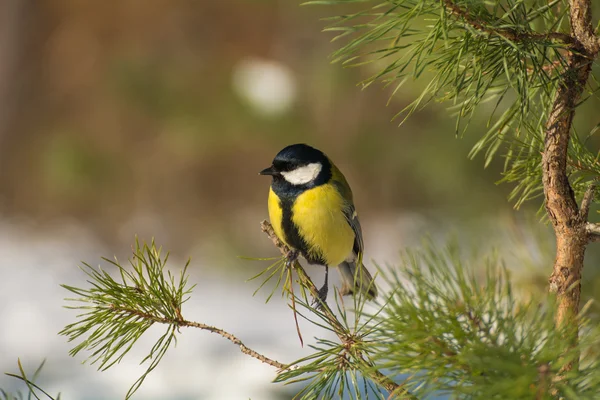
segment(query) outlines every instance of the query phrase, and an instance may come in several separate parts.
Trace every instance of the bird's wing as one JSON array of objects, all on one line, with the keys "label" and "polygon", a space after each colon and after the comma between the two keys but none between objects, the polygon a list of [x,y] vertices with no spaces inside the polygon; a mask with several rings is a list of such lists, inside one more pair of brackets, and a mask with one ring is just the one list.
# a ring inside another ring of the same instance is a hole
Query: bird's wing
[{"label": "bird's wing", "polygon": [[353,230],[355,235],[355,239],[353,249],[353,251],[358,258],[362,257],[364,246],[361,227],[353,202],[353,195],[350,187],[341,171],[332,163],[332,183],[336,186],[346,203],[346,205],[343,210],[346,219]]},{"label": "bird's wing", "polygon": [[362,257],[364,246],[361,226],[354,205],[350,205],[344,209],[344,214],[349,224],[354,231],[355,237],[353,248],[354,253],[358,257]]}]

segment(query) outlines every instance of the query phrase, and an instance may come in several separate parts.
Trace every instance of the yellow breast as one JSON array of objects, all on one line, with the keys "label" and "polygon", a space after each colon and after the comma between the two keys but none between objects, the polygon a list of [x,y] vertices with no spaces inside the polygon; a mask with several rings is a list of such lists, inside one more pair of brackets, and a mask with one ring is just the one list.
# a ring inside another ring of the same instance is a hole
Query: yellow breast
[{"label": "yellow breast", "polygon": [[328,265],[338,265],[351,255],[355,236],[342,211],[346,204],[337,190],[331,185],[322,185],[306,191],[297,197],[292,208],[292,219],[300,234],[309,246],[308,252],[320,253],[325,259]]},{"label": "yellow breast", "polygon": [[278,238],[289,246],[285,239],[285,235],[283,233],[282,221],[283,213],[280,203],[279,197],[275,193],[271,187],[269,192],[268,201],[268,205],[269,215],[270,221]]}]

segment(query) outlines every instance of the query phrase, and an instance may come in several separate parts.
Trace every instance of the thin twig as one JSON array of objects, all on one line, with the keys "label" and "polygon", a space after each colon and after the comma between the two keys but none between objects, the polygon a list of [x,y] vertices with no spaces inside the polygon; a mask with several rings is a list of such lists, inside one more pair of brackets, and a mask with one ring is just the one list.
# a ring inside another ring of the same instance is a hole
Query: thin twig
[{"label": "thin twig", "polygon": [[[544,71],[548,73],[552,72],[557,69],[563,65],[563,61],[562,59],[558,59],[553,61],[549,64],[544,65],[540,68]],[[527,71],[531,73],[535,72],[535,68],[533,67],[529,66],[525,68],[527,69]]]},{"label": "thin twig", "polygon": [[583,197],[580,208],[580,215],[582,220],[587,220],[589,212],[589,209],[594,197],[596,188],[596,182],[592,181],[588,187]]},{"label": "thin twig", "polygon": [[249,348],[238,338],[234,335],[228,332],[218,328],[198,322],[190,321],[180,318],[172,319],[161,317],[134,309],[113,305],[111,308],[116,312],[130,315],[134,315],[146,320],[158,323],[170,325],[174,325],[178,327],[192,327],[208,331],[219,335],[239,346],[241,352],[257,359],[262,362],[277,368],[281,371],[290,370],[289,366],[265,356]]},{"label": "thin twig", "polygon": [[597,171],[583,165],[580,160],[572,161],[574,160],[568,159],[567,162],[568,166],[579,171],[591,173],[589,174],[597,174]]},{"label": "thin twig", "polygon": [[281,371],[290,370],[289,366],[267,357],[249,348],[238,338],[232,334],[221,329],[201,323],[183,320],[185,321],[181,321],[181,326],[193,327],[212,332],[222,336],[240,347],[241,352],[257,359],[262,362],[277,368]]},{"label": "thin twig", "polygon": [[[417,399],[404,386],[393,381],[378,370],[375,369],[368,372],[373,380],[377,382],[389,392],[402,398],[411,399]],[[347,341],[343,326],[328,305],[324,302],[320,300],[320,309],[323,313],[339,339],[343,342]],[[266,220],[261,223],[261,230],[268,236],[284,256],[288,257],[292,252],[288,246],[277,237],[271,224]],[[293,267],[296,271],[302,286],[306,287],[315,299],[319,299],[319,293],[317,288],[298,261],[293,262]]]}]

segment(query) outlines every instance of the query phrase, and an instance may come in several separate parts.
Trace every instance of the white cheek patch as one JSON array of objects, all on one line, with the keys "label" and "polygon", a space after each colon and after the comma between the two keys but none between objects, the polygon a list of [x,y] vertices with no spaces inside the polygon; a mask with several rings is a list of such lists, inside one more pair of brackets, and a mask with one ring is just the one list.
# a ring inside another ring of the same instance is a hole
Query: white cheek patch
[{"label": "white cheek patch", "polygon": [[316,179],[320,172],[322,168],[322,163],[312,163],[305,166],[300,167],[288,172],[280,172],[286,181],[294,185],[301,185],[306,184]]}]

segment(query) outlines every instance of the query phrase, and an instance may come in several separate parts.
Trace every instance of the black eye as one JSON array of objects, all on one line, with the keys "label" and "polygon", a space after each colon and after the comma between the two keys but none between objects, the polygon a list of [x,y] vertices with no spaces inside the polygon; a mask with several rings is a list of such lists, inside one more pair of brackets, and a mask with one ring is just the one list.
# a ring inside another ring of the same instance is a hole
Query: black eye
[{"label": "black eye", "polygon": [[284,172],[288,172],[293,170],[297,168],[297,167],[296,163],[288,161],[281,161],[277,160],[279,161],[274,161],[273,165],[277,171]]},{"label": "black eye", "polygon": [[280,161],[274,160],[273,162],[273,166],[276,171],[286,171],[286,169],[284,169],[284,163]]}]

